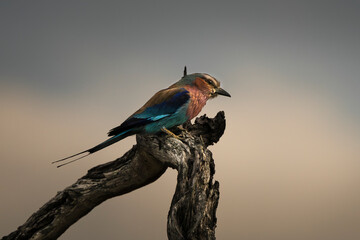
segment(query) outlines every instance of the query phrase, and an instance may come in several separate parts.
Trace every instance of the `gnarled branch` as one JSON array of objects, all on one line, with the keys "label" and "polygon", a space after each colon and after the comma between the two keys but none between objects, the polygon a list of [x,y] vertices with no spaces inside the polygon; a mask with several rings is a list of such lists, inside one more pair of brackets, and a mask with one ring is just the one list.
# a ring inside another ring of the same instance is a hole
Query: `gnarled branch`
[{"label": "gnarled branch", "polygon": [[175,132],[183,137],[180,140],[163,134],[155,135],[137,135],[137,144],[120,158],[90,169],[86,175],[76,181],[77,182],[61,191],[36,212],[18,229],[2,239],[56,239],[74,223],[104,201],[110,198],[124,194],[146,185],[158,179],[166,170],[169,166],[178,170],[178,176],[176,189],[168,215],[168,236],[169,240],[186,239],[215,239],[216,215],[215,215],[219,197],[219,182],[212,182],[215,169],[211,153],[206,147],[217,142],[224,132],[225,126],[224,112],[219,112],[214,119],[210,119],[205,116],[198,118],[192,126],[191,122],[184,125],[185,130]]}]

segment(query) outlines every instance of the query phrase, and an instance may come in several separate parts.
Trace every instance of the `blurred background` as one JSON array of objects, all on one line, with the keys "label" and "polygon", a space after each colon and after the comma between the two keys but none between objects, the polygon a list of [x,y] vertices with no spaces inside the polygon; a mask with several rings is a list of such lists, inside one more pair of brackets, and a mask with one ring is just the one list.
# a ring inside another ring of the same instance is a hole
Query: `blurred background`
[{"label": "blurred background", "polygon": [[[213,117],[219,110],[225,110],[228,128],[219,143],[210,147],[216,163],[216,178],[220,183],[220,200],[217,213],[218,225],[216,234],[218,239],[267,240],[317,240],[360,239],[360,45],[360,5],[358,1],[98,1],[83,0],[73,1],[18,1],[0,1],[0,157],[1,161],[0,176],[1,203],[0,208],[0,236],[7,235],[26,221],[28,217],[57,193],[85,174],[89,168],[122,156],[135,142],[135,137],[130,137],[86,159],[58,169],[50,162],[86,149],[106,139],[106,132],[119,124],[140,107],[157,91],[170,85],[181,78],[184,65],[188,65],[188,72],[206,72],[220,80],[223,88],[232,94],[232,98],[218,98],[210,101],[201,113]],[[166,224],[167,214],[176,185],[176,171],[169,169],[159,180],[150,185],[123,196],[112,199],[100,205],[66,231],[59,239],[166,239]]]}]

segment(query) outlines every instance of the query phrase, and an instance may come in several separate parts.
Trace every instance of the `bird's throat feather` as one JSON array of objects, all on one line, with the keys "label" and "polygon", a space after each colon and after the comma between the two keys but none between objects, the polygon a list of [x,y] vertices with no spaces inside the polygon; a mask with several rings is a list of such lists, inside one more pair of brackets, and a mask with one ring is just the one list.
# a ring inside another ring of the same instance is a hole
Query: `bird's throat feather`
[{"label": "bird's throat feather", "polygon": [[198,115],[202,109],[205,105],[208,98],[202,91],[195,87],[185,87],[185,88],[189,93],[190,97],[190,101],[188,106],[187,113],[186,113],[190,120]]}]

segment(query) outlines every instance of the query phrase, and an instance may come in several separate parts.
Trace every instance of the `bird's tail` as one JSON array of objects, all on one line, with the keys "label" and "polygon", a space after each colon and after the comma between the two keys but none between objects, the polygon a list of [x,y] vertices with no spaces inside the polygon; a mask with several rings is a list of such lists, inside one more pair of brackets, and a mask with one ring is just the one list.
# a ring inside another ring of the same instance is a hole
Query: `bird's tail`
[{"label": "bird's tail", "polygon": [[[69,161],[65,163],[63,163],[57,166],[58,168],[63,166],[81,159],[90,155],[91,154],[96,152],[113,144],[127,137],[128,136],[132,135],[136,132],[133,132],[130,128],[130,130],[123,131],[122,133],[116,135],[97,145],[89,149],[70,156],[56,161],[52,162],[52,164],[64,161],[69,159]],[[73,159],[71,159],[77,156],[78,156],[80,157]],[[81,156],[78,155],[83,155]]]}]

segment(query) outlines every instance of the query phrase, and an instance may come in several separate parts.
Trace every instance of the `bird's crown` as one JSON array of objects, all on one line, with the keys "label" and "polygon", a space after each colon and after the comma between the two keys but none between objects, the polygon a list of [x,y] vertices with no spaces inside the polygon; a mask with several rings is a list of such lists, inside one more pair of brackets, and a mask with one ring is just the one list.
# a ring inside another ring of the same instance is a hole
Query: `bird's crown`
[{"label": "bird's crown", "polygon": [[219,87],[220,86],[220,82],[215,78],[208,74],[204,73],[194,73],[192,74],[184,75],[180,80],[173,85],[171,86],[177,86],[177,87],[189,85],[195,85],[197,81],[205,82],[206,84],[215,88]]}]

